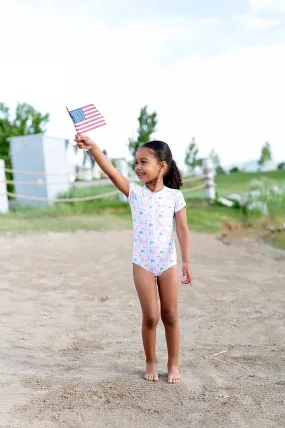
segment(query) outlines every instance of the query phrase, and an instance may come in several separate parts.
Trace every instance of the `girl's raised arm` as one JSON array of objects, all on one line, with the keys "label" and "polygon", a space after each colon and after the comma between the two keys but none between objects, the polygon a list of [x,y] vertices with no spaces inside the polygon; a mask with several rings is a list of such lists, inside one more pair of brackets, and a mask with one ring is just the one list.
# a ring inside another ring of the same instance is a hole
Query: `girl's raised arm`
[{"label": "girl's raised arm", "polygon": [[95,142],[88,137],[83,135],[76,134],[75,138],[75,142],[76,142],[79,148],[89,150],[95,160],[104,173],[108,176],[113,183],[125,196],[129,196],[130,184],[128,179],[124,176],[115,168],[111,162],[104,154],[96,144]]}]

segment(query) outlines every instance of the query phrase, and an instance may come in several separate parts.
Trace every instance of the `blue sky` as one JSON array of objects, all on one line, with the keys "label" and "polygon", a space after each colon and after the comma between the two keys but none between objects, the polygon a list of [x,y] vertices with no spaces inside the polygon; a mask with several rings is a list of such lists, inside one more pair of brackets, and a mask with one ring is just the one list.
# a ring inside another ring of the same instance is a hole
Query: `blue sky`
[{"label": "blue sky", "polygon": [[217,150],[225,164],[257,158],[263,143],[267,140],[271,143],[276,161],[284,159],[285,133],[283,107],[285,96],[285,0],[233,0],[229,1],[191,0],[138,1],[134,0],[52,0],[42,1],[0,0],[1,15],[0,36],[5,43],[1,50],[6,65],[0,69],[0,100],[13,108],[18,101],[31,103],[40,110],[51,113],[48,134],[72,138],[73,130],[64,105],[74,108],[93,101],[106,117],[109,126],[91,134],[113,156],[129,155],[126,146],[129,137],[135,135],[139,110],[145,104],[158,112],[159,122],[156,136],[169,142],[179,163],[183,163],[183,151],[191,139],[195,135],[202,156],[206,156],[213,147]]}]

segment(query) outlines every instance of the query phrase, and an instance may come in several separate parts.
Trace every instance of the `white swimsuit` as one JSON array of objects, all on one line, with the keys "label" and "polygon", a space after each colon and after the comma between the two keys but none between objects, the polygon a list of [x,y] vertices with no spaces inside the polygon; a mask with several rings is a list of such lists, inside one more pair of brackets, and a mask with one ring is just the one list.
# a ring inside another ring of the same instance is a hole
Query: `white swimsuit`
[{"label": "white swimsuit", "polygon": [[175,213],[186,206],[185,200],[181,191],[176,189],[165,187],[160,192],[151,192],[146,186],[142,186],[130,181],[130,192],[128,198],[132,212],[133,224],[133,255],[132,259],[133,263],[139,265],[152,273],[156,278],[165,271],[176,264],[176,252],[173,233]]}]

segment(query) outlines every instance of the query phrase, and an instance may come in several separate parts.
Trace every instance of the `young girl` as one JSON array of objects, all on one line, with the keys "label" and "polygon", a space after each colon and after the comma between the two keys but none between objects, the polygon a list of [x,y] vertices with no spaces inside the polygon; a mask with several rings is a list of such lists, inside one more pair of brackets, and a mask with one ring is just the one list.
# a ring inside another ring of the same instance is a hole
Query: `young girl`
[{"label": "young girl", "polygon": [[99,148],[89,137],[77,134],[75,140],[79,148],[89,150],[99,166],[121,192],[126,195],[131,206],[133,222],[133,277],[142,308],[142,336],[146,359],[146,369],[144,379],[157,382],[158,378],[155,353],[156,331],[160,316],[157,299],[156,282],[157,282],[161,308],[161,317],[164,324],[168,351],[168,383],[181,383],[181,378],[178,367],[180,339],[180,332],[178,318],[178,276],[176,262],[176,252],[173,235],[174,218],[183,261],[182,271],[183,277],[181,283],[191,285],[189,233],[186,215],[186,205],[183,195],[179,189],[182,185],[181,175],[174,160],[170,148],[166,143],[159,141],[152,141],[144,144],[137,150],[135,172],[143,186],[130,181],[117,170]]}]

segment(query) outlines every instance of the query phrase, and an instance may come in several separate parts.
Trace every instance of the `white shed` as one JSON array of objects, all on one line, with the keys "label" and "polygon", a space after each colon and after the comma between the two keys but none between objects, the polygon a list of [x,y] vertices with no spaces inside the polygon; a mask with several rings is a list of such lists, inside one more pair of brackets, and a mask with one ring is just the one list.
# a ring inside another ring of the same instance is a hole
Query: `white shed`
[{"label": "white shed", "polygon": [[277,163],[273,160],[269,160],[264,163],[264,164],[260,166],[260,171],[265,172],[269,171],[273,171],[277,170]]},{"label": "white shed", "polygon": [[252,173],[258,172],[259,169],[259,165],[257,161],[255,160],[249,160],[251,161],[246,161],[242,166],[242,170],[243,172]]},{"label": "white shed", "polygon": [[[10,147],[12,164],[14,180],[19,181],[15,185],[15,193],[20,195],[51,199],[55,198],[61,193],[68,191],[71,183],[75,180],[75,164],[69,140],[58,138],[49,137],[44,134],[10,137]],[[23,203],[37,206],[51,204],[47,201],[22,199],[18,197],[16,200]],[[25,182],[34,182],[38,185],[23,183]]]}]

